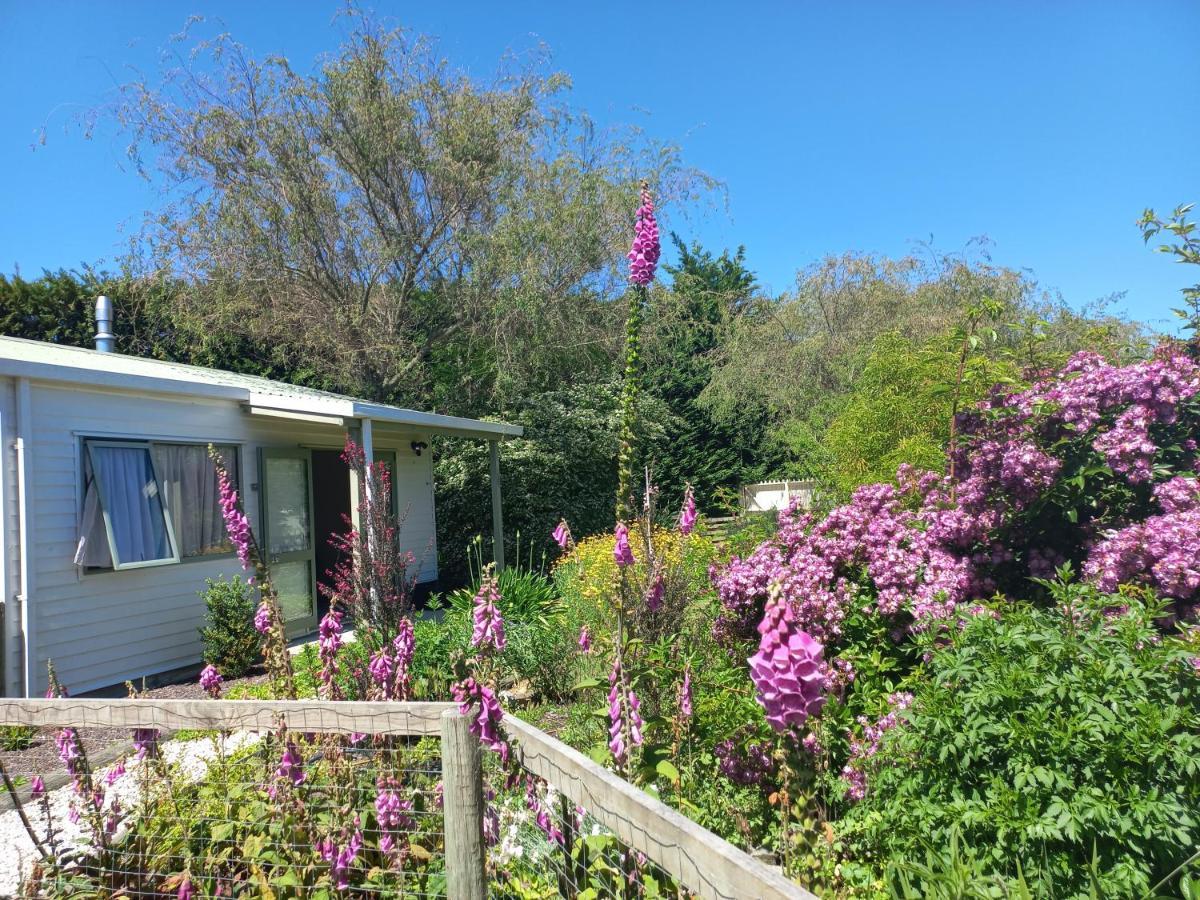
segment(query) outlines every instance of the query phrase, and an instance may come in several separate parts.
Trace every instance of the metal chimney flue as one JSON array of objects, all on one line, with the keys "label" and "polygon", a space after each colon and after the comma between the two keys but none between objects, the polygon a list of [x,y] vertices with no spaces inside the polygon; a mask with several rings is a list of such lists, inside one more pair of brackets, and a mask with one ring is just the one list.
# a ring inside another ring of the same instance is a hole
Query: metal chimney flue
[{"label": "metal chimney flue", "polygon": [[96,299],[95,310],[95,317],[97,330],[95,336],[95,349],[102,352],[115,352],[115,336],[112,332],[113,308],[111,300],[107,296],[101,295]]}]

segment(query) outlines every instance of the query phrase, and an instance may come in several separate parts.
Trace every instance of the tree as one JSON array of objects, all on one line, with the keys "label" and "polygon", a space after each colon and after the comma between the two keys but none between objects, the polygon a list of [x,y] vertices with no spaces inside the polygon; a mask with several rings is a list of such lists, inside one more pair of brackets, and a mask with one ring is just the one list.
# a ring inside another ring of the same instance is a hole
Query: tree
[{"label": "tree", "polygon": [[480,84],[436,57],[428,40],[387,29],[351,10],[351,31],[339,50],[309,76],[282,58],[255,59],[227,35],[195,42],[185,63],[166,69],[156,85],[142,79],[123,86],[111,113],[131,137],[130,154],[141,173],[162,185],[167,204],[149,221],[136,271],[164,273],[188,286],[177,296],[177,313],[206,330],[245,335],[261,342],[300,343],[307,365],[342,382],[344,390],[397,402],[426,402],[434,393],[456,412],[475,413],[510,388],[518,393],[576,362],[589,366],[616,353],[606,315],[596,315],[595,299],[616,296],[627,225],[626,203],[637,177],[648,177],[664,197],[688,202],[710,182],[681,165],[675,148],[649,145],[622,134],[601,134],[558,102],[568,80],[537,62],[525,68],[508,67],[492,83]]},{"label": "tree", "polygon": [[698,501],[707,512],[721,512],[736,498],[739,485],[755,478],[771,463],[765,441],[768,425],[765,406],[760,402],[744,404],[733,416],[717,417],[698,401],[712,377],[713,356],[730,321],[751,311],[758,299],[759,290],[754,273],[746,266],[744,246],[731,255],[726,249],[719,257],[695,243],[689,247],[675,232],[670,235],[680,262],[663,267],[673,277],[671,288],[656,298],[656,310],[649,336],[647,383],[649,390],[664,402],[672,415],[665,421],[665,440],[649,461],[664,492],[664,508],[676,505],[688,481],[695,487]]},{"label": "tree", "polygon": [[[1163,241],[1155,247],[1156,251],[1173,255],[1178,263],[1200,265],[1200,237],[1196,231],[1196,224],[1188,220],[1187,216],[1195,204],[1184,204],[1177,207],[1167,219],[1160,219],[1153,209],[1147,208],[1138,222],[1145,244],[1157,238]],[[1173,310],[1186,323],[1184,327],[1192,332],[1194,340],[1200,337],[1200,283],[1182,289],[1185,308]]]},{"label": "tree", "polygon": [[1099,348],[1118,356],[1129,346],[1138,347],[1142,328],[1107,314],[1102,307],[1078,313],[1069,309],[1061,299],[1047,295],[1023,273],[990,265],[985,257],[930,254],[896,260],[853,254],[827,258],[798,274],[796,290],[777,298],[762,298],[745,314],[729,320],[717,344],[710,383],[700,398],[717,419],[734,417],[750,403],[764,403],[769,413],[771,436],[787,450],[786,474],[820,478],[831,463],[824,432],[838,418],[868,364],[873,340],[891,331],[919,348],[959,327],[969,310],[986,302],[996,310],[997,339],[987,352],[993,359],[1012,358],[1023,368],[1047,369],[1078,348]]}]

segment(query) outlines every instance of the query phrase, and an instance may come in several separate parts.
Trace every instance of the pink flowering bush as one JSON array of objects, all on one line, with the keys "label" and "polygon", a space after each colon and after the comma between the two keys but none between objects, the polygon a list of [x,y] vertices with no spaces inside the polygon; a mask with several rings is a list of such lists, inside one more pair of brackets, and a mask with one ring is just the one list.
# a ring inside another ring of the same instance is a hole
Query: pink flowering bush
[{"label": "pink flowering bush", "polygon": [[[1024,388],[998,389],[959,417],[955,449],[944,474],[901,467],[892,483],[863,485],[843,504],[818,517],[794,507],[780,514],[776,535],[710,571],[720,608],[711,633],[733,663],[747,659],[747,675],[776,739],[768,760],[761,728],[745,726],[719,746],[719,769],[734,784],[801,785],[825,816],[836,818],[876,795],[876,778],[905,778],[896,757],[882,752],[892,735],[907,732],[909,714],[921,708],[922,686],[939,652],[982,621],[1003,623],[1012,610],[1054,604],[1059,579],[1077,577],[1107,593],[1148,590],[1162,600],[1148,619],[1154,633],[1146,641],[1192,640],[1200,591],[1200,465],[1195,436],[1200,430],[1200,367],[1178,347],[1167,344],[1150,359],[1120,367],[1086,352]],[[1112,600],[1116,620],[1128,605]]]},{"label": "pink flowering bush", "polygon": [[713,636],[731,650],[751,640],[771,585],[777,585],[802,628],[831,647],[844,642],[845,621],[855,610],[868,611],[906,634],[953,622],[959,609],[999,592],[1023,595],[1037,592],[1030,578],[1044,578],[1066,562],[1109,591],[1122,583],[1147,583],[1175,601],[1173,613],[1187,618],[1200,585],[1200,532],[1192,526],[1198,501],[1190,486],[1199,464],[1194,437],[1200,424],[1200,367],[1169,345],[1150,361],[1114,367],[1092,354],[1078,354],[1063,369],[1015,393],[998,392],[962,416],[952,478],[901,467],[894,484],[866,485],[820,521],[791,509],[780,516],[778,537],[712,573],[722,608]]}]

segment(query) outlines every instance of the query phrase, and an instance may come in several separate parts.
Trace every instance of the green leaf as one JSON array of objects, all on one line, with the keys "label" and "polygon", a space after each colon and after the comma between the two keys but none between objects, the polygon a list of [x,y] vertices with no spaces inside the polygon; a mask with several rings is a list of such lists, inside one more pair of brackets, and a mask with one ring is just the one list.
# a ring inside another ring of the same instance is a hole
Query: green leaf
[{"label": "green leaf", "polygon": [[660,759],[655,767],[658,774],[675,784],[680,783],[680,773],[673,763],[665,759]]}]

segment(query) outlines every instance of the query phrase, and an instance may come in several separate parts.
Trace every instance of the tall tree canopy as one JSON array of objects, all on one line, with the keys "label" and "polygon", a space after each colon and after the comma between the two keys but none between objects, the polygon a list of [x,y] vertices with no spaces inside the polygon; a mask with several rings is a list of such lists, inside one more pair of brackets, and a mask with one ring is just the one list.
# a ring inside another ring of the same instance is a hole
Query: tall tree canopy
[{"label": "tall tree canopy", "polygon": [[612,352],[611,310],[592,301],[619,297],[624,281],[620,270],[638,179],[648,178],[666,202],[690,202],[711,183],[681,164],[677,150],[621,134],[603,134],[561,102],[566,76],[546,72],[542,58],[522,67],[510,64],[490,83],[479,83],[437,57],[430,42],[351,13],[351,30],[339,51],[308,75],[281,57],[256,58],[226,35],[194,42],[184,63],[166,68],[155,83],[142,79],[123,86],[113,114],[131,136],[130,155],[144,175],[162,185],[168,202],[148,223],[137,271],[161,273],[190,286],[179,294],[179,311],[207,328],[231,329],[268,342],[298,343],[314,369],[337,373],[350,391],[401,401],[436,400],[457,412],[478,412],[493,404],[499,391],[549,383],[565,368],[584,377],[607,364]]}]

